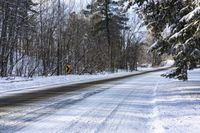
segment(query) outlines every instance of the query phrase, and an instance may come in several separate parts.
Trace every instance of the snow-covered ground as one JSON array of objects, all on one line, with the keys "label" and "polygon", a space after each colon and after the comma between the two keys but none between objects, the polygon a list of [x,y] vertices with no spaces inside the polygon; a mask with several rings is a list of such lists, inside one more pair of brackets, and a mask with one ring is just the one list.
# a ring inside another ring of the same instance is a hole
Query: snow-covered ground
[{"label": "snow-covered ground", "polygon": [[161,66],[173,66],[175,62],[174,60],[168,59],[168,60],[161,62]]},{"label": "snow-covered ground", "polygon": [[167,79],[159,76],[164,72],[159,72],[151,73],[108,83],[94,86],[85,90],[79,90],[72,93],[43,101],[36,102],[22,106],[2,109],[0,113],[0,129],[2,133],[11,133],[17,131],[21,133],[95,133],[150,133],[199,133],[200,129],[200,68],[189,72],[189,81],[184,82],[172,79]]},{"label": "snow-covered ground", "polygon": [[24,92],[31,91],[48,88],[51,87],[55,87],[67,85],[71,84],[80,83],[98,80],[111,78],[116,77],[123,76],[131,74],[138,73],[145,71],[159,69],[157,68],[139,68],[138,71],[130,72],[128,72],[121,70],[120,69],[118,73],[101,73],[93,75],[86,74],[84,75],[73,75],[59,76],[43,77],[25,78],[20,77],[10,78],[0,78],[0,97]]}]

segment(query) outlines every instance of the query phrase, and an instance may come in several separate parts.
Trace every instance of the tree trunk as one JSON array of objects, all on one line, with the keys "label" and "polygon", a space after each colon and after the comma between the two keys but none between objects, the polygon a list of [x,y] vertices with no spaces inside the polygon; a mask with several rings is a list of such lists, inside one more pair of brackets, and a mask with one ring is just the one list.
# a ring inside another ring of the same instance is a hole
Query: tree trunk
[{"label": "tree trunk", "polygon": [[0,75],[3,77],[7,76],[7,72],[8,58],[7,53],[8,55],[8,48],[7,35],[8,23],[9,15],[9,11],[10,13],[8,3],[4,3],[3,8],[5,10],[4,17],[2,25],[1,38],[0,42],[1,48],[1,53],[0,64],[0,68],[1,70]]}]

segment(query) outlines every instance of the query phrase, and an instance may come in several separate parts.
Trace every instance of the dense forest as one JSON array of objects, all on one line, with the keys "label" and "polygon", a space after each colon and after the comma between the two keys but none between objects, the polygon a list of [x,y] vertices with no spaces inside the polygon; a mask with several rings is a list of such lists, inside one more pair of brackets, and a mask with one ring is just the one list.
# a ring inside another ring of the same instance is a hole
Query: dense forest
[{"label": "dense forest", "polygon": [[141,38],[137,36],[139,32],[140,24],[139,20],[135,18],[135,24],[129,27],[127,24],[129,20],[126,13],[122,11],[123,9],[123,4],[121,3],[107,1],[93,2],[84,10],[78,13],[74,12],[73,6],[70,6],[62,0],[41,0],[34,2],[31,0],[3,0],[0,4],[0,36],[1,34],[0,47],[0,75],[4,77],[13,75],[20,76],[47,75],[61,75],[65,74],[65,64],[71,64],[73,74],[94,73],[104,71],[111,71],[113,72],[119,69],[126,69],[132,70],[136,69],[137,63],[142,57],[142,53],[146,53],[143,42],[140,42]]},{"label": "dense forest", "polygon": [[[123,69],[132,71],[137,69],[138,64],[150,62],[154,65],[158,65],[161,61],[161,55],[172,55],[176,62],[177,69],[171,73],[164,76],[171,77],[175,77],[181,79],[187,79],[187,70],[195,68],[199,61],[200,57],[200,17],[200,2],[197,0],[167,0],[163,1],[153,0],[137,0],[133,1],[123,0],[118,1],[110,0],[92,0],[90,4],[84,9],[79,12],[74,11],[74,7],[62,0],[0,0],[0,77],[13,76],[26,76],[31,77],[35,75],[40,75],[44,76],[53,75],[65,75],[65,68],[66,64],[70,64],[72,68],[72,74],[76,74],[93,73],[105,71],[115,72],[119,69]],[[151,54],[147,53],[147,47],[154,43],[154,45],[150,48]],[[134,13],[131,15],[127,13],[133,8],[137,15]],[[148,29],[148,34],[141,29]],[[169,30],[166,36],[165,32],[167,28]]]}]

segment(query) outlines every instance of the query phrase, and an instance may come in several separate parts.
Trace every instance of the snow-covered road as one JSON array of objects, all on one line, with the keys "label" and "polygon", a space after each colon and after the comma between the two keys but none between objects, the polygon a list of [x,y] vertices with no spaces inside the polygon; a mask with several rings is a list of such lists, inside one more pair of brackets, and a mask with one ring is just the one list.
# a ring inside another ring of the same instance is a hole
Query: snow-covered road
[{"label": "snow-covered road", "polygon": [[111,132],[120,133],[158,133],[162,132],[175,133],[199,133],[200,129],[200,70],[195,70],[190,73],[189,81],[185,82],[159,77],[163,72],[150,73],[121,80],[111,82],[90,87],[85,89],[67,93],[53,98],[50,98],[44,101],[37,101],[14,107],[8,107],[0,108],[0,132],[3,133],[15,132],[24,133],[81,133],[91,133],[95,132],[104,133],[113,133]]}]

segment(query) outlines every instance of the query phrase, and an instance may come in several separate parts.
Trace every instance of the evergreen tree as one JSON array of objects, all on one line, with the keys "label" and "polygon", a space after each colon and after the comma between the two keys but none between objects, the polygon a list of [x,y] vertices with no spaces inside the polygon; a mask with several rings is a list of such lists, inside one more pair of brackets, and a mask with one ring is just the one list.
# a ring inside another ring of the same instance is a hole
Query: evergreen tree
[{"label": "evergreen tree", "polygon": [[[161,54],[167,53],[174,56],[175,61],[176,69],[169,73],[164,75],[165,76],[171,78],[173,77],[182,80],[187,80],[187,70],[195,68],[200,59],[200,43],[199,45],[200,39],[200,2],[197,0],[167,0],[163,1],[155,0],[143,0],[141,1],[137,0],[134,2],[130,3],[130,5],[134,3],[134,4],[138,4],[139,8],[139,12],[143,17],[145,23],[150,32],[156,39],[156,41],[150,49],[151,51],[155,50]],[[170,34],[167,36],[163,36],[162,34],[166,27],[170,29]]]},{"label": "evergreen tree", "polygon": [[118,44],[120,44],[121,34],[121,30],[124,29],[128,29],[127,25],[126,27],[126,21],[127,23],[128,19],[123,11],[122,7],[123,3],[110,0],[96,0],[98,1],[93,1],[93,3],[92,4],[87,6],[88,11],[84,11],[85,14],[90,16],[92,21],[94,22],[94,34],[96,35],[98,34],[102,36],[107,40],[108,48],[108,52],[110,64],[110,71],[114,73],[115,67],[116,56],[115,52],[120,52],[119,49],[120,49]]}]

